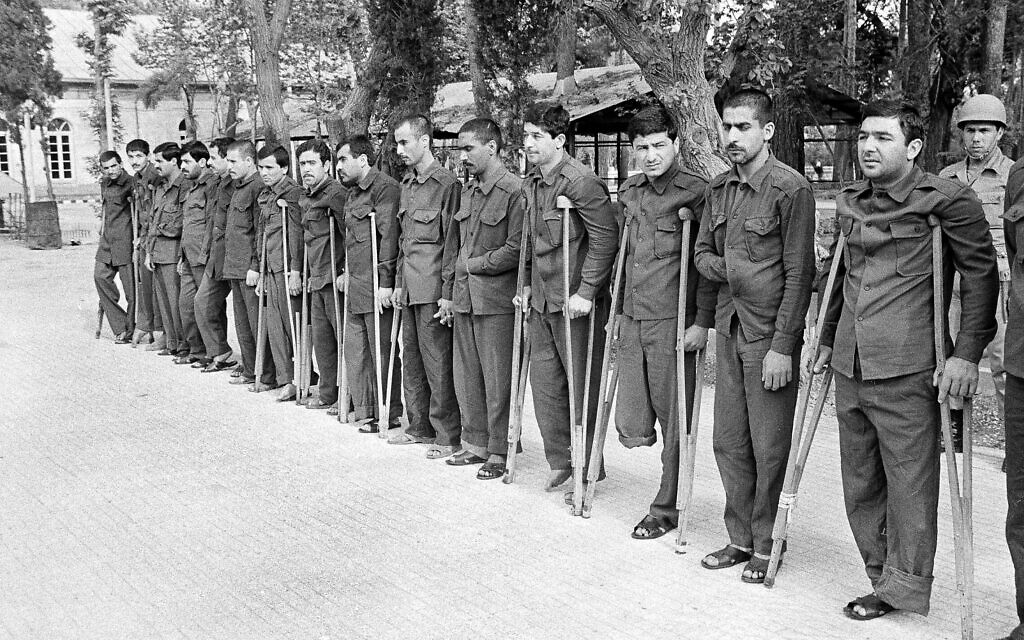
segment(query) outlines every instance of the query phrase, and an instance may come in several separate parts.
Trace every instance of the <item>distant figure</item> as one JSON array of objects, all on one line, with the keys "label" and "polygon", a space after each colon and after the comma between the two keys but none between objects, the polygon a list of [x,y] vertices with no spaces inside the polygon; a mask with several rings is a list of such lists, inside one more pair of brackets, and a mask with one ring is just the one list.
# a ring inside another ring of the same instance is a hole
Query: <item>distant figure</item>
[{"label": "distant figure", "polygon": [[822,181],[824,172],[822,164],[820,160],[815,162],[815,163],[813,168],[816,176],[816,181]]}]

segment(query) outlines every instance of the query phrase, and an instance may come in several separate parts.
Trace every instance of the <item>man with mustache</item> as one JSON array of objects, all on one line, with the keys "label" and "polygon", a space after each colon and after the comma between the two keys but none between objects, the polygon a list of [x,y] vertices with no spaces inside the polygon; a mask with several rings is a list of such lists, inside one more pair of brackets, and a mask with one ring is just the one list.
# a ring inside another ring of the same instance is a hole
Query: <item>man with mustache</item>
[{"label": "man with mustache", "polygon": [[[135,324],[135,307],[134,266],[132,262],[133,222],[130,207],[134,181],[131,175],[124,171],[119,153],[108,149],[100,154],[99,161],[103,176],[101,180],[101,193],[103,213],[102,231],[97,250],[94,269],[94,280],[101,304],[115,337],[115,344],[125,344],[131,342]],[[127,312],[119,304],[120,294],[114,280],[115,276],[120,278],[127,305]]]},{"label": "man with mustache", "polygon": [[154,149],[154,162],[161,179],[154,197],[152,218],[147,230],[145,267],[154,274],[154,287],[164,329],[165,347],[158,355],[167,356],[188,357],[188,343],[184,340],[179,303],[180,281],[177,269],[179,257],[183,218],[183,205],[187,181],[180,171],[180,148],[176,143],[164,142]]},{"label": "man with mustache", "polygon": [[[398,220],[400,234],[395,286],[392,301],[396,308],[402,308],[403,376],[408,425],[406,431],[389,440],[391,444],[429,443],[427,457],[433,459],[449,457],[459,449],[461,436],[461,418],[454,388],[452,344],[452,308],[450,299],[442,296],[442,263],[455,257],[444,255],[445,238],[451,224],[452,217],[459,207],[461,186],[456,177],[436,160],[431,150],[433,127],[428,117],[417,114],[401,119],[394,133],[398,156],[409,169],[402,180]],[[448,463],[462,465],[484,460],[471,454],[459,453]]]},{"label": "man with mustache", "polygon": [[141,342],[151,343],[146,350],[161,351],[165,346],[162,319],[158,310],[152,272],[143,266],[146,260],[145,242],[152,214],[153,196],[160,176],[155,166],[150,160],[150,146],[146,140],[135,139],[126,144],[126,155],[134,173],[134,183],[133,192],[138,228],[134,230],[134,251],[138,252],[137,258],[139,285],[139,298],[136,302],[137,320],[133,348]]},{"label": "man with mustache", "polygon": [[704,557],[701,565],[708,569],[720,569],[747,562],[740,579],[748,583],[763,583],[772,547],[772,532],[788,459],[799,380],[799,369],[803,330],[815,272],[814,233],[816,224],[813,192],[803,175],[778,161],[768,148],[775,131],[772,99],[762,91],[748,88],[731,95],[724,103],[722,116],[727,152],[733,168],[715,177],[709,185],[694,260],[700,273],[719,286],[715,321],[716,339],[716,383],[713,446],[726,494],[725,521],[730,544]]},{"label": "man with mustache", "polygon": [[[996,331],[995,307],[998,296],[998,273],[988,223],[977,195],[959,183],[926,173],[915,165],[924,144],[925,123],[915,105],[887,99],[865,105],[858,135],[858,160],[866,178],[844,189],[837,198],[837,234],[826,269],[834,259],[840,261],[817,354],[811,354],[815,373],[830,365],[834,371],[836,412],[839,423],[842,480],[848,519],[873,591],[846,604],[844,615],[857,620],[875,619],[899,608],[926,616],[929,608],[937,530],[940,401],[974,394],[978,384],[978,361]],[[960,330],[954,343],[944,331],[945,368],[937,370],[934,337],[932,220],[942,229],[944,299],[949,300],[954,268],[960,277],[961,295]],[[847,238],[843,256],[834,255],[840,232]]]},{"label": "man with mustache", "polygon": [[[662,106],[651,106],[634,115],[627,129],[641,173],[628,178],[619,189],[619,211],[626,228],[624,265],[623,300],[618,357],[619,381],[616,402],[616,425],[621,443],[626,447],[651,446],[656,442],[655,420],[661,425],[663,443],[661,480],[658,492],[643,519],[632,530],[633,539],[654,539],[675,528],[679,519],[676,504],[679,464],[679,430],[677,404],[677,350],[678,293],[682,268],[688,270],[685,317],[686,327],[682,338],[685,354],[687,415],[692,415],[695,385],[696,351],[705,347],[714,319],[717,285],[699,275],[693,262],[693,250],[703,210],[707,181],[681,167],[677,161],[676,126]],[[691,225],[688,263],[681,264],[683,225]],[[689,214],[679,212],[685,207]]]},{"label": "man with mustache", "polygon": [[[1005,304],[1009,286],[1010,270],[1004,238],[1002,218],[1007,179],[1013,161],[1006,157],[998,146],[1006,129],[1006,113],[1004,105],[995,95],[980,94],[966,100],[960,108],[957,124],[961,132],[961,140],[967,155],[965,159],[943,169],[939,175],[970,187],[980,198],[989,224],[997,259],[1000,283],[1000,304],[996,313],[997,333],[986,350],[999,407],[1003,405],[1005,378],[1003,363],[1003,349],[1006,321]],[[962,429],[963,419],[962,402],[950,400],[953,425],[954,451],[962,452]],[[950,311],[950,329],[954,337],[957,333],[961,302],[959,282],[955,280]]]}]

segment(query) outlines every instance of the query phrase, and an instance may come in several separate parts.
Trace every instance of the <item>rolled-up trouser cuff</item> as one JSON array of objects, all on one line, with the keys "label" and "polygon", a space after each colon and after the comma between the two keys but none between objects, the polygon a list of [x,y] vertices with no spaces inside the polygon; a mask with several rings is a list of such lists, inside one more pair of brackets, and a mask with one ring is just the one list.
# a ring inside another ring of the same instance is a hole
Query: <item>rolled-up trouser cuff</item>
[{"label": "rolled-up trouser cuff", "polygon": [[928,615],[930,607],[930,597],[933,578],[913,575],[885,565],[881,575],[873,587],[877,597],[898,609],[924,615]]},{"label": "rolled-up trouser cuff", "polygon": [[653,446],[657,441],[657,432],[652,430],[649,436],[629,436],[623,435],[620,431],[619,440],[626,448],[646,447]]}]

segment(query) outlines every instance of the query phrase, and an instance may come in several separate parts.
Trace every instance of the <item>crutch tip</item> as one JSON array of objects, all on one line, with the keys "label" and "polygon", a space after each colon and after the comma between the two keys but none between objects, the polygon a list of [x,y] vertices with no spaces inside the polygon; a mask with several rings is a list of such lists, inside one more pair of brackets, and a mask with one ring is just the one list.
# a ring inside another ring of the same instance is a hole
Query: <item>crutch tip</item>
[{"label": "crutch tip", "polygon": [[766,576],[763,582],[763,587],[770,589],[774,587],[775,579],[772,577]]}]

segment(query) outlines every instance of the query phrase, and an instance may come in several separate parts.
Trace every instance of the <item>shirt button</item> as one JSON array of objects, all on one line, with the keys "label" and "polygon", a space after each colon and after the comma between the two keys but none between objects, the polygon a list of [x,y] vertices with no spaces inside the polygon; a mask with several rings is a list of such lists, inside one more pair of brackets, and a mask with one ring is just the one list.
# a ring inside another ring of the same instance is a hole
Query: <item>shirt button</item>
[{"label": "shirt button", "polygon": [[634,267],[639,267],[639,262],[634,262]]},{"label": "shirt button", "polygon": [[871,289],[871,287],[869,286],[865,286],[864,289],[866,291],[870,291]]},{"label": "shirt button", "polygon": [[863,316],[859,316],[857,319],[858,323],[859,322],[863,321]]},{"label": "shirt button", "polygon": [[872,221],[871,223],[870,221],[865,223],[865,226],[870,227],[872,226]]}]

